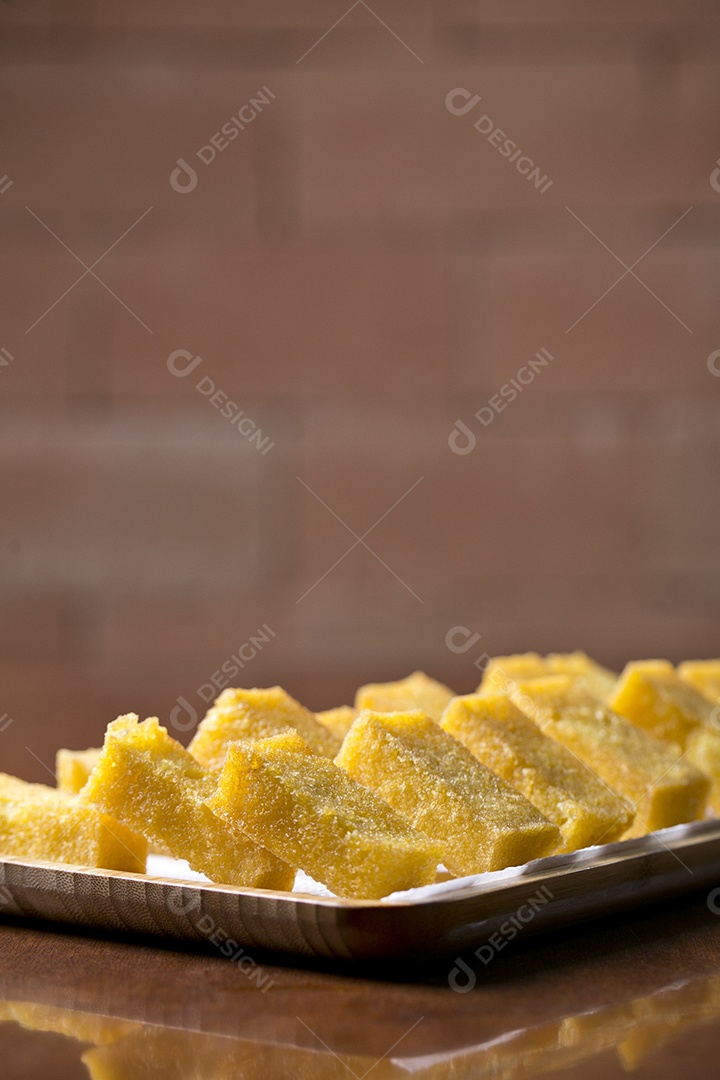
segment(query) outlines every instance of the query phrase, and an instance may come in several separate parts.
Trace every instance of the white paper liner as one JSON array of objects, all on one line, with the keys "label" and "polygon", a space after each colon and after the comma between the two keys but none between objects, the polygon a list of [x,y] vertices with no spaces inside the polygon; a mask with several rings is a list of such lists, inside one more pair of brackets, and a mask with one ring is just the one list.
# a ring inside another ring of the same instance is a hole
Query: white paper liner
[{"label": "white paper liner", "polygon": [[[629,853],[657,850],[658,846],[669,847],[676,841],[699,831],[707,823],[697,821],[675,826],[636,838],[617,841],[611,844],[586,848],[570,853],[543,858],[515,867],[455,879],[391,894],[383,898],[383,902],[416,902],[439,897],[447,897],[470,888],[491,889],[501,882],[508,883],[538,871],[555,870],[600,862],[606,856],[616,857],[622,851]],[[210,883],[210,879],[191,869],[185,861],[161,855],[150,854],[147,861],[147,871],[149,875],[184,881]],[[296,876],[292,893],[317,896],[334,897],[332,892],[300,870]]]}]

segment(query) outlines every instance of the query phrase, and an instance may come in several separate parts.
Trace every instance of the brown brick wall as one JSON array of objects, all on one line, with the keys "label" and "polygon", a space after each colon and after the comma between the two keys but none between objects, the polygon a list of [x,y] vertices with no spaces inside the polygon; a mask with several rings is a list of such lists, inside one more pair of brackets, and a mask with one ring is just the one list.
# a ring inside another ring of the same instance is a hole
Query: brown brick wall
[{"label": "brown brick wall", "polygon": [[[379,0],[371,5],[318,2],[8,2],[0,7],[0,173],[13,181],[0,196],[0,345],[14,358],[0,367],[0,713],[0,767],[42,780],[57,745],[97,743],[105,723],[123,709],[169,716],[180,695],[198,712],[211,675],[263,626],[273,633],[233,682],[284,685],[314,708],[349,700],[357,683],[423,667],[467,691],[480,677],[473,662],[481,652],[583,647],[616,666],[629,656],[718,654],[720,491],[720,358],[707,360],[720,345],[720,195],[709,182],[720,153],[720,12],[714,2],[570,3]],[[264,86],[271,98],[208,165],[195,155]],[[553,357],[501,412],[487,404],[542,348]],[[515,146],[553,182],[542,194],[508,159]],[[220,411],[243,412],[272,447],[265,455]],[[482,635],[466,655],[448,650],[444,635],[460,624]],[[183,195],[169,184],[179,158],[194,165],[198,186]],[[459,86],[481,98],[464,116],[447,111],[445,96]],[[513,144],[505,156],[474,126],[485,114]],[[166,359],[178,349],[202,361],[187,378],[171,375]],[[454,454],[447,439],[459,419],[476,438],[471,453]]]}]

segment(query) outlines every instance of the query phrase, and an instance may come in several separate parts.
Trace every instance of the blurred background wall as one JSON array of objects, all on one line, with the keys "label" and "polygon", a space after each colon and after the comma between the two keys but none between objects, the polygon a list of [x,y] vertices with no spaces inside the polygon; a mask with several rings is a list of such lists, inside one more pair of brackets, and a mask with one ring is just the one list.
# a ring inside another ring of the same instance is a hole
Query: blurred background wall
[{"label": "blurred background wall", "polygon": [[616,667],[629,656],[718,654],[720,497],[720,176],[720,9],[714,0],[623,2],[407,0],[280,2],[109,0],[11,0],[0,5],[0,742],[1,768],[44,780],[56,746],[94,744],[119,710],[156,714],[187,731],[215,686],[282,684],[312,708],[350,701],[356,684],[424,668],[465,692],[475,687],[482,653],[583,648]]}]

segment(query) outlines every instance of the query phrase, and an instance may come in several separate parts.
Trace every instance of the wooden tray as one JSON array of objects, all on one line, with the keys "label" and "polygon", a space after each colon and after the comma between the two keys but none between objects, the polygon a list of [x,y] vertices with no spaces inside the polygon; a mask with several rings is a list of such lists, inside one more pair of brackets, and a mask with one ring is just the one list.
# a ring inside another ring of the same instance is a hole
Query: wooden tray
[{"label": "wooden tray", "polygon": [[351,901],[299,892],[286,893],[238,888],[202,882],[0,858],[0,916],[30,917],[105,931],[129,931],[182,941],[209,941],[230,957],[236,948],[270,950],[305,956],[356,959],[422,956],[455,953],[480,946],[500,950],[511,937],[550,929],[692,890],[720,885],[720,819],[712,819],[661,831],[644,837],[540,860],[519,867],[399,893],[379,901]]}]

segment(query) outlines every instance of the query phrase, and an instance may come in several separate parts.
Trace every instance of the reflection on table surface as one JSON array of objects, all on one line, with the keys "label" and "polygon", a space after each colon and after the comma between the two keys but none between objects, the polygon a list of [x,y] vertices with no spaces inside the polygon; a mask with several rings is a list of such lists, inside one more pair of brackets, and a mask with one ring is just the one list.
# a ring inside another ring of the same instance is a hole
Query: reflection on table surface
[{"label": "reflection on table surface", "polygon": [[372,1075],[379,1080],[412,1076],[418,1080],[445,1080],[467,1078],[526,1078],[567,1068],[609,1049],[615,1051],[624,1070],[633,1071],[649,1056],[661,1053],[663,1046],[679,1033],[720,1015],[720,974],[661,989],[651,995],[588,1013],[569,1016],[542,1026],[504,1033],[489,1043],[434,1055],[407,1058],[398,1046],[383,1058],[339,1053],[318,1041],[317,1048],[277,1044],[136,1022],[39,1003],[12,1001],[0,1001],[0,1023],[14,1023],[31,1032],[53,1032],[80,1043],[78,1053],[90,1080],[270,1080],[281,1076],[321,1080]]},{"label": "reflection on table surface", "polygon": [[[454,993],[446,983],[452,960],[429,976],[395,970],[364,977],[326,969],[262,965],[272,985],[261,988],[221,956],[159,949],[133,939],[121,942],[51,933],[21,925],[0,925],[0,1058],[10,1070],[10,1078],[45,1075],[40,1066],[26,1067],[29,1060],[46,1063],[53,1078],[108,1080],[272,1080],[276,1077],[357,1080],[475,1080],[479,1078],[522,1078],[559,1073],[567,1077],[675,1076],[668,1062],[687,1034],[716,1057],[720,1042],[720,1003],[720,920],[698,904],[671,913],[632,917],[630,921],[540,940],[488,967],[469,994]],[[703,1076],[714,1076],[711,1060]]]}]

